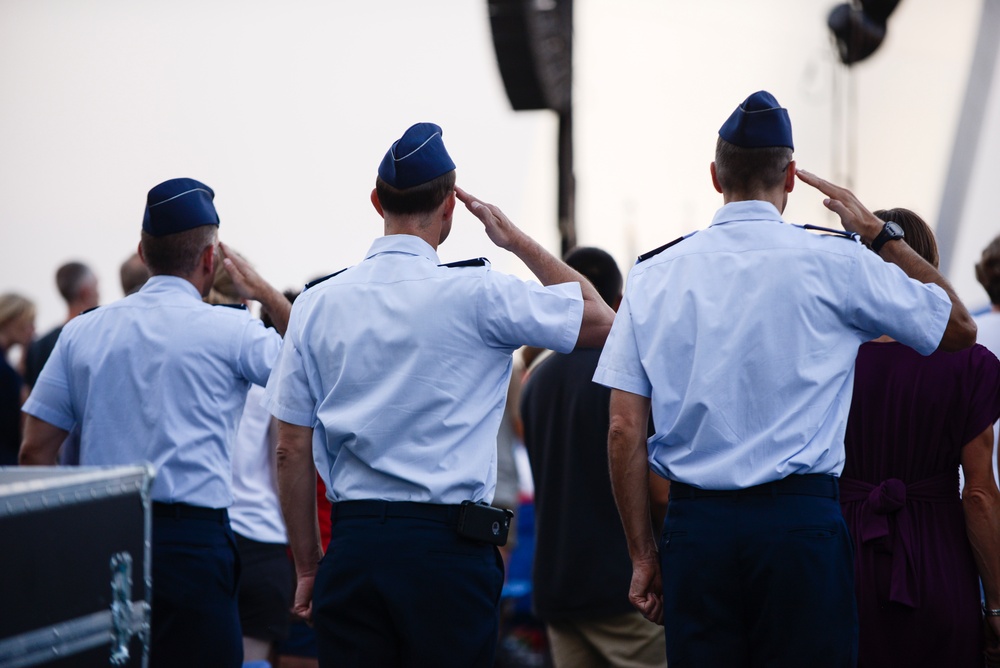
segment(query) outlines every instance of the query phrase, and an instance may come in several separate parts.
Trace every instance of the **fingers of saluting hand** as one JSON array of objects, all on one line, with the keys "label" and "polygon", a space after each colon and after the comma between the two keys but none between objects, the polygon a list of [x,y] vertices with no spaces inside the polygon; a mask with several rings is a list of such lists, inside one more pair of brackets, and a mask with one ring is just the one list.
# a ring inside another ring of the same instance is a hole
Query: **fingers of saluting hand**
[{"label": "fingers of saluting hand", "polygon": [[455,187],[456,195],[460,201],[464,203],[468,210],[478,218],[485,224],[495,222],[495,219],[499,218],[498,213],[493,206],[478,199],[460,188]]}]

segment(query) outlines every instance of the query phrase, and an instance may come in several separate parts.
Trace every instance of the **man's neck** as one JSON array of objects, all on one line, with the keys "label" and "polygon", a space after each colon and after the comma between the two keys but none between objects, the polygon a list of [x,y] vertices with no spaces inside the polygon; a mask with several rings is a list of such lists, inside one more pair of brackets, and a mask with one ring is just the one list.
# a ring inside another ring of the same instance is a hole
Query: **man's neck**
[{"label": "man's neck", "polygon": [[746,201],[762,201],[770,203],[781,213],[783,211],[786,201],[784,193],[756,193],[749,195],[745,195],[733,193],[723,193],[725,204]]},{"label": "man's neck", "polygon": [[437,251],[440,242],[441,232],[440,224],[435,224],[423,218],[409,216],[401,217],[387,216],[384,220],[384,236],[404,234],[419,237]]}]

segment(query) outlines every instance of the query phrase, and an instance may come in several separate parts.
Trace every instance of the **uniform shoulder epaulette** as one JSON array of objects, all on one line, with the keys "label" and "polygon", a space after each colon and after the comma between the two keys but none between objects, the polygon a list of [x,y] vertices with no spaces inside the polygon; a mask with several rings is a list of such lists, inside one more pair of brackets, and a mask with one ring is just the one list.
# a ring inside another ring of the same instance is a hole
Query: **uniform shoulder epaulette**
[{"label": "uniform shoulder epaulette", "polygon": [[797,226],[807,230],[815,231],[823,233],[823,236],[834,236],[861,242],[861,237],[856,233],[840,230],[807,224],[806,225]]},{"label": "uniform shoulder epaulette", "polygon": [[344,267],[344,269],[316,279],[305,284],[303,290],[306,290],[319,284],[342,273],[348,269]]},{"label": "uniform shoulder epaulette", "polygon": [[441,267],[453,268],[470,267],[485,266],[489,265],[489,261],[483,257],[464,260],[437,265]]},{"label": "uniform shoulder epaulette", "polygon": [[240,310],[244,310],[244,311],[248,310],[246,304],[232,303],[225,304],[215,304],[215,306],[218,306]]},{"label": "uniform shoulder epaulette", "polygon": [[87,309],[81,312],[79,315],[83,315],[91,312],[96,310],[96,309],[100,308],[100,304]]},{"label": "uniform shoulder epaulette", "polygon": [[682,236],[666,244],[642,254],[638,256],[637,263],[639,263],[649,259],[659,254],[684,240],[686,237]]}]

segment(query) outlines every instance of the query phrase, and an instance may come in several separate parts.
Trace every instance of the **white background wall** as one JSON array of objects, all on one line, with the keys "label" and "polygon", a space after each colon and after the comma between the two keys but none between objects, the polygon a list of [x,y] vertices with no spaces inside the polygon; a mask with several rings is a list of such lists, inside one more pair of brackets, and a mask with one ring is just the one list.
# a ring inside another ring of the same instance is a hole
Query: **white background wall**
[{"label": "white background wall", "polygon": [[[485,0],[389,0],[362,2],[223,0],[150,3],[121,0],[0,0],[0,291],[15,290],[37,300],[41,333],[65,316],[52,277],[60,263],[79,258],[98,270],[105,302],[121,297],[117,267],[136,247],[146,191],[160,181],[181,175],[200,179],[216,189],[222,238],[249,257],[279,288],[296,287],[313,277],[356,263],[382,227],[368,200],[378,163],[388,146],[414,121],[437,121],[459,170],[459,185],[497,204],[551,249],[557,249],[555,187],[556,119],[550,112],[511,112],[495,62]],[[627,270],[634,255],[708,223],[721,202],[707,175],[718,127],[741,100],[758,89],[768,89],[791,111],[799,165],[821,175],[846,180],[847,146],[854,146],[852,186],[871,208],[906,206],[935,221],[980,13],[978,0],[904,0],[890,19],[888,39],[876,54],[847,73],[837,63],[825,21],[833,0],[576,0],[575,48],[577,214],[579,242],[608,248]],[[492,246],[471,215],[461,212],[453,236],[439,251],[445,262],[485,254],[497,268],[527,275],[518,262]],[[793,193],[785,217],[792,222],[837,225],[815,193],[802,186]],[[999,227],[984,209],[981,222],[961,239],[969,268]],[[954,279],[970,307],[985,304],[985,292],[960,276],[964,261],[958,259]],[[1000,172],[996,151],[986,151],[978,177],[989,190]],[[843,132],[848,90],[854,90],[856,130],[852,144]]]}]

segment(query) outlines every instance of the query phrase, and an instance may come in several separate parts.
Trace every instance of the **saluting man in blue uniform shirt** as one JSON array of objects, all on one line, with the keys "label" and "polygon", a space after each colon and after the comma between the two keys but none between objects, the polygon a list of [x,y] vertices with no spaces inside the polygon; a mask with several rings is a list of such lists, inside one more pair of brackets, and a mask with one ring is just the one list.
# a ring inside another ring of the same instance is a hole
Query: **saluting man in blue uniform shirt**
[{"label": "saluting man in blue uniform shirt", "polygon": [[[19,459],[22,464],[54,465],[66,433],[79,426],[81,465],[125,465],[149,462],[157,469],[151,491],[153,505],[151,666],[216,668],[242,665],[242,642],[236,600],[236,552],[226,510],[231,503],[231,449],[250,383],[265,385],[280,348],[280,336],[246,311],[203,303],[214,279],[219,221],[211,188],[195,180],[185,178],[168,180],[149,191],[138,252],[152,275],[138,293],[79,316],[66,325],[23,410],[28,415]],[[282,332],[286,327],[291,305],[283,295],[264,281],[237,255],[229,254],[224,261],[243,297],[259,300]]]},{"label": "saluting man in blue uniform shirt", "polygon": [[[747,97],[720,129],[711,179],[725,201],[708,228],[646,256],[631,271],[625,296],[594,379],[612,388],[609,452],[614,490],[634,566],[629,598],[649,618],[664,623],[668,663],[673,668],[713,666],[853,666],[856,660],[857,630],[850,542],[837,500],[837,478],[845,465],[843,440],[853,385],[854,362],[859,345],[885,333],[925,354],[968,347],[975,342],[976,327],[945,278],[900,239],[900,231],[874,217],[850,192],[795,168],[789,113],[764,90]],[[797,176],[826,195],[825,205],[839,216],[847,233],[819,235],[784,222],[780,217]],[[650,530],[646,467],[672,482],[668,514],[658,544]],[[647,442],[647,420],[651,409],[656,432]]]},{"label": "saluting man in blue uniform shirt", "polygon": [[[590,283],[517,228],[499,209],[455,188],[455,165],[445,149],[440,126],[419,122],[392,145],[382,161],[370,200],[384,221],[385,235],[374,242],[361,263],[307,288],[296,301],[282,352],[268,385],[266,401],[279,422],[279,489],[297,572],[295,612],[315,620],[320,666],[452,666],[465,668],[493,666],[503,566],[488,531],[501,528],[488,509],[496,485],[496,442],[512,366],[511,352],[525,344],[568,352],[578,346],[599,346],[606,337],[614,315]],[[442,265],[435,251],[451,232],[457,196],[482,223],[492,243],[517,255],[542,283],[526,282],[491,270],[485,259]],[[331,541],[325,558],[317,531],[313,458],[333,503]]]}]

